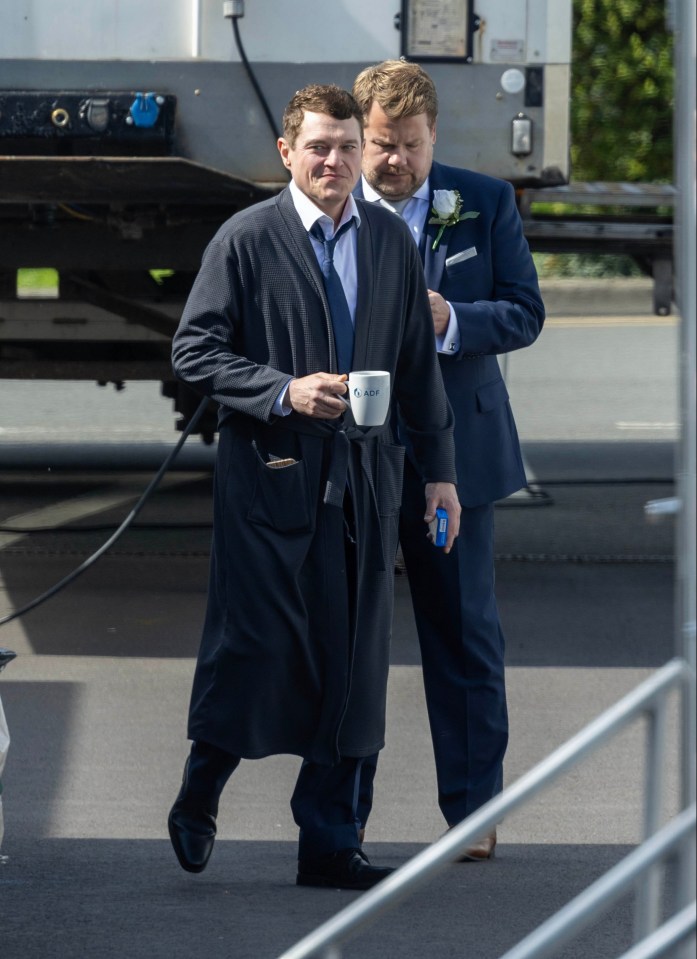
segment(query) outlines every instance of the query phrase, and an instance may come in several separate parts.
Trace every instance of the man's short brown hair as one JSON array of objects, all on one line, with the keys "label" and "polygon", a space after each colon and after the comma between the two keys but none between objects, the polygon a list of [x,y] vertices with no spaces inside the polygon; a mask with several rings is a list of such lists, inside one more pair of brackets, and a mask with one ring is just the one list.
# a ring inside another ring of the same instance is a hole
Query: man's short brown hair
[{"label": "man's short brown hair", "polygon": [[430,127],[434,126],[438,112],[438,102],[436,88],[431,78],[420,65],[401,60],[387,60],[363,70],[355,80],[352,92],[366,118],[374,101],[381,108],[389,119],[396,120],[425,113]]},{"label": "man's short brown hair", "polygon": [[294,146],[306,112],[325,114],[339,120],[344,120],[355,117],[359,124],[362,134],[363,124],[363,115],[360,107],[349,92],[333,84],[311,84],[296,92],[286,107],[283,116],[283,135],[290,147]]}]

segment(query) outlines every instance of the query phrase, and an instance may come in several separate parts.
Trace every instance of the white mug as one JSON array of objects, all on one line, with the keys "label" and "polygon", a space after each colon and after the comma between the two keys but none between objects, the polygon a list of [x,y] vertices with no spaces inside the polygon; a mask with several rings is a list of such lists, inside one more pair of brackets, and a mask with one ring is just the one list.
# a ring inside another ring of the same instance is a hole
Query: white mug
[{"label": "white mug", "polygon": [[390,403],[390,373],[386,371],[362,371],[350,371],[348,379],[348,393],[346,397],[350,405],[356,424],[360,426],[380,426],[384,424],[388,414]]}]

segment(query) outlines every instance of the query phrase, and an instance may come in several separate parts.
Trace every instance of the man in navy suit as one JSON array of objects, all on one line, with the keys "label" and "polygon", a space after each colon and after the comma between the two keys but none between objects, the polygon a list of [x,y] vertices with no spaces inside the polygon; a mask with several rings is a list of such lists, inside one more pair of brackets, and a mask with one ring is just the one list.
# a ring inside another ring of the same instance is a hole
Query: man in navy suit
[{"label": "man in navy suit", "polygon": [[[426,698],[437,771],[439,805],[449,826],[455,825],[500,791],[508,728],[504,675],[504,643],[494,592],[494,502],[524,487],[526,479],[515,423],[496,355],[532,345],[542,329],[544,314],[536,273],[509,182],[433,162],[438,104],[434,82],[419,65],[394,59],[363,70],[352,91],[364,114],[365,147],[357,195],[393,210],[404,218],[421,253],[428,289],[438,353],[445,386],[454,414],[459,499],[462,507],[460,534],[450,555],[434,549],[423,533],[423,481],[407,444],[407,459],[400,524],[400,540],[410,586],[421,650]],[[365,762],[362,771],[360,815],[364,824],[370,809],[375,763]],[[464,860],[490,859],[496,843],[495,830],[467,849]]]}]

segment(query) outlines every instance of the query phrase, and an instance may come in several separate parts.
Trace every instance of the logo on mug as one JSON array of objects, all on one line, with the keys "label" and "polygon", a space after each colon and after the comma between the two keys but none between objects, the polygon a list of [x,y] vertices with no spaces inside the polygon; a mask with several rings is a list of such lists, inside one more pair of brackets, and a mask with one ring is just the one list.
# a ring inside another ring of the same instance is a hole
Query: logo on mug
[{"label": "logo on mug", "polygon": [[380,389],[368,389],[362,390],[356,386],[353,391],[353,395],[357,398],[364,396],[380,396]]}]

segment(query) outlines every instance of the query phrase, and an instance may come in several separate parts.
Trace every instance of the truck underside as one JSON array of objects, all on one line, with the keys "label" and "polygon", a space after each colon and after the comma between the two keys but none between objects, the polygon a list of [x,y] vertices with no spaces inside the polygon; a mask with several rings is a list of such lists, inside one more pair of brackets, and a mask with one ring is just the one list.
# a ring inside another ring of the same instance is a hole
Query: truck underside
[{"label": "truck underside", "polygon": [[[261,186],[177,157],[2,157],[0,163],[4,199],[0,209],[0,376],[7,379],[83,379],[120,384],[131,379],[159,380],[185,418],[196,400],[173,381],[169,356],[171,339],[201,260],[203,250],[220,223],[240,209],[274,194],[283,184]],[[17,284],[17,270],[49,266],[57,271],[56,289],[23,295]],[[211,432],[212,422],[203,421],[203,436]]]}]

